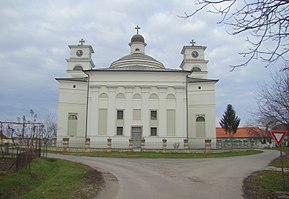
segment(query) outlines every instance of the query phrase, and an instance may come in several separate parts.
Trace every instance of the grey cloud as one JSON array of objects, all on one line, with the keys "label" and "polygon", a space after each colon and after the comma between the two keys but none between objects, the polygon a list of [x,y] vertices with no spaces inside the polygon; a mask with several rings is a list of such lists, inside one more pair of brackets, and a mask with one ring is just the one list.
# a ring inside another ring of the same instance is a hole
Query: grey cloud
[{"label": "grey cloud", "polygon": [[128,44],[132,35],[135,34],[134,26],[139,25],[147,43],[146,52],[165,64],[166,67],[178,68],[182,59],[180,52],[184,45],[189,45],[190,40],[195,39],[197,44],[207,46],[206,57],[209,61],[209,78],[221,79],[216,88],[217,115],[221,116],[228,102],[236,105],[236,109],[240,112],[242,119],[247,117],[246,111],[250,109],[248,103],[252,102],[250,106],[254,106],[254,101],[248,101],[255,86],[260,81],[266,79],[267,75],[257,75],[268,73],[260,63],[231,73],[229,65],[234,64],[241,59],[237,53],[240,48],[244,48],[244,37],[237,38],[228,36],[224,28],[216,24],[217,21],[214,16],[202,13],[195,17],[185,20],[178,17],[186,11],[188,12],[194,9],[193,2],[189,0],[159,1],[150,0],[143,2],[132,0],[118,1],[114,0],[102,1],[92,1],[88,0],[78,1],[61,0],[55,1],[42,0],[44,1],[33,0],[27,1],[14,0],[12,1],[2,1],[0,9],[0,36],[0,82],[1,86],[0,99],[0,119],[14,118],[23,114],[29,114],[29,109],[34,109],[40,115],[44,115],[50,109],[57,109],[58,85],[54,78],[65,76],[66,64],[65,58],[69,58],[69,50],[68,45],[78,43],[79,39],[84,38],[87,44],[93,45],[95,52],[93,56],[96,67],[107,67],[115,60],[129,53],[129,48]]}]

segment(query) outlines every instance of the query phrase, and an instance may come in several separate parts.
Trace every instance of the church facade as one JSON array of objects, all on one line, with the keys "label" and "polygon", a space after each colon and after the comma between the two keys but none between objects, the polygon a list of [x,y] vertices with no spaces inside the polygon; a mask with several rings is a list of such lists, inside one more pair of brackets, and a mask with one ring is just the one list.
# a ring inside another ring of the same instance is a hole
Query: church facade
[{"label": "church facade", "polygon": [[204,56],[206,47],[193,44],[182,47],[183,60],[180,64],[180,69],[173,69],[167,68],[160,62],[145,53],[146,44],[143,36],[137,30],[137,34],[133,35],[129,44],[131,53],[111,63],[109,67],[103,68],[95,68],[91,55],[94,51],[91,45],[86,45],[82,39],[78,45],[69,45],[70,51],[70,57],[67,61],[67,77],[56,79],[59,83],[58,121],[57,142],[60,146],[64,140],[68,141],[70,147],[84,147],[88,139],[91,148],[104,148],[109,141],[112,148],[162,148],[165,141],[167,148],[204,148],[206,139],[210,141],[213,148],[216,143],[215,108],[215,85],[218,80],[207,79],[207,61]]}]

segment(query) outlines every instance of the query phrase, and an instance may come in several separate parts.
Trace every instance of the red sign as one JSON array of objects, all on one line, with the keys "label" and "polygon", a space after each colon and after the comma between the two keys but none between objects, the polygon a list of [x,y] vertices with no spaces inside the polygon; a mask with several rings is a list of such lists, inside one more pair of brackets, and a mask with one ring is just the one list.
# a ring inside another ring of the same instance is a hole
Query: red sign
[{"label": "red sign", "polygon": [[288,132],[282,131],[271,131],[271,134],[275,141],[277,145],[278,146],[279,146],[285,137],[287,133]]}]

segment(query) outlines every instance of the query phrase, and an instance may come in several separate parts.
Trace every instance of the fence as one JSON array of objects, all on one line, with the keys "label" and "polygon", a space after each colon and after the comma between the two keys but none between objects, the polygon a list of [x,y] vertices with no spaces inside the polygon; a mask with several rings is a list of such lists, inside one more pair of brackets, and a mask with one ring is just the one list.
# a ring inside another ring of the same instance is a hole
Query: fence
[{"label": "fence", "polygon": [[33,159],[41,156],[41,149],[35,149],[20,147],[6,145],[1,145],[2,157],[0,160],[0,171],[17,171],[22,168],[27,166]]},{"label": "fence", "polygon": [[22,168],[27,166],[33,159],[41,156],[41,150],[39,149],[35,149],[31,150],[27,150],[22,152],[18,154],[17,153],[16,160],[16,169],[17,171]]},{"label": "fence", "polygon": [[227,151],[239,151],[246,150],[249,148],[254,148],[255,144],[252,142],[242,142],[236,141],[231,144],[231,142],[218,140],[214,144],[211,139],[206,139],[203,143],[199,142],[191,143],[190,146],[186,138],[182,142],[180,139],[176,142],[168,141],[167,139],[163,139],[159,142],[148,142],[144,139],[141,140],[141,145],[137,147],[133,146],[132,140],[131,139],[123,141],[115,140],[109,137],[106,141],[104,140],[101,141],[91,140],[88,138],[81,142],[77,142],[76,140],[70,140],[70,138],[66,138],[60,139],[52,138],[52,144],[49,150],[56,151],[77,152],[81,152],[114,151],[146,151],[165,152],[188,153],[215,153]]}]

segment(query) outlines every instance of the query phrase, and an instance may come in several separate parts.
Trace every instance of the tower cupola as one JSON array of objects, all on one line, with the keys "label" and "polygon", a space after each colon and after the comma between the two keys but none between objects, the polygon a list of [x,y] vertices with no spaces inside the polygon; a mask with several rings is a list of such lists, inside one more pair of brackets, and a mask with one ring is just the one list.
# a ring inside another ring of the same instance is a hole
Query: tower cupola
[{"label": "tower cupola", "polygon": [[143,36],[139,34],[139,30],[140,28],[141,27],[137,26],[134,28],[137,30],[137,34],[133,35],[131,39],[131,43],[130,41],[129,45],[131,49],[131,54],[145,54],[145,48],[146,44]]}]

